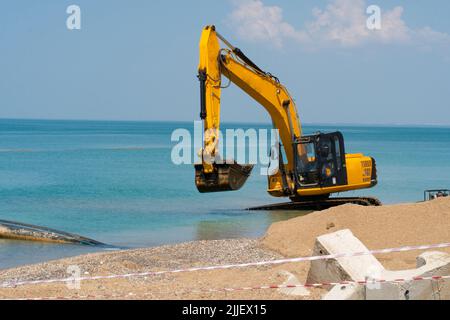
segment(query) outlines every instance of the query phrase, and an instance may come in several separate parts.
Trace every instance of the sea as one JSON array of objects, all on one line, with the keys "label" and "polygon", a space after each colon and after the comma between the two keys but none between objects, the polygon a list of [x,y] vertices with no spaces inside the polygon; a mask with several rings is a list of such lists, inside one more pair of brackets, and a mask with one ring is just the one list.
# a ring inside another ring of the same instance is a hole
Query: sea
[{"label": "sea", "polygon": [[[177,142],[172,140],[173,131],[180,129],[193,133],[194,122],[151,122],[16,120],[0,119],[0,219],[38,225],[78,234],[111,245],[106,248],[0,240],[0,269],[35,263],[97,251],[147,247],[199,240],[261,237],[272,223],[302,215],[308,212],[252,212],[244,209],[286,200],[271,198],[267,193],[267,177],[261,174],[261,168],[257,167],[247,183],[240,191],[215,194],[200,194],[195,187],[193,166],[189,164],[177,165],[172,160],[172,151]],[[422,201],[425,189],[450,188],[450,127],[420,126],[319,125],[310,124],[303,127],[305,133],[341,131],[344,135],[347,153],[363,153],[376,158],[379,184],[375,188],[340,194],[347,196],[361,195],[378,197],[384,204]],[[270,129],[270,124],[226,123],[223,128]]]}]

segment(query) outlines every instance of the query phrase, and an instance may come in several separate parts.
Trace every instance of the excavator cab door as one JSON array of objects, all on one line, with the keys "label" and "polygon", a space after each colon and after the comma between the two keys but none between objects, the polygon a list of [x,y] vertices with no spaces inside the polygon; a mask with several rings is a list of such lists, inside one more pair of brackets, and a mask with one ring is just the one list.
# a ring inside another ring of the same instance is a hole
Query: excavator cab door
[{"label": "excavator cab door", "polygon": [[317,142],[319,155],[318,156],[320,171],[320,185],[323,187],[329,187],[347,184],[347,176],[345,160],[345,153],[343,137],[339,131],[334,133],[322,134],[318,134]]},{"label": "excavator cab door", "polygon": [[347,176],[345,160],[345,152],[343,136],[340,132],[326,133],[320,133],[315,135],[302,137],[296,144],[298,152],[296,166],[299,185],[300,188],[316,187],[329,187],[343,185],[347,185]]}]

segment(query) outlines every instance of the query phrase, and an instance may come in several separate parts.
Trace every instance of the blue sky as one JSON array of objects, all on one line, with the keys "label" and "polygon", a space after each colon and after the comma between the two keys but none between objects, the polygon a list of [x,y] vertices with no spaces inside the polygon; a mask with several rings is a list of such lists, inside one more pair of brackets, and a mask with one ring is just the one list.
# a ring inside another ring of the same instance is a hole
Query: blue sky
[{"label": "blue sky", "polygon": [[[189,121],[199,119],[199,92],[197,78],[198,42],[202,26],[214,23],[220,32],[266,70],[278,76],[295,98],[302,121],[308,123],[432,124],[450,125],[450,5],[446,0],[420,1],[367,1],[361,0],[281,1],[258,0],[236,1],[152,1],[60,0],[32,1],[2,1],[0,8],[0,118],[151,120]],[[223,121],[269,122],[268,115],[254,102],[234,86],[223,92],[222,107]],[[365,28],[366,9],[372,3],[382,9],[382,30],[370,31]],[[66,27],[66,9],[71,3],[81,7],[81,30],[69,31]]]}]

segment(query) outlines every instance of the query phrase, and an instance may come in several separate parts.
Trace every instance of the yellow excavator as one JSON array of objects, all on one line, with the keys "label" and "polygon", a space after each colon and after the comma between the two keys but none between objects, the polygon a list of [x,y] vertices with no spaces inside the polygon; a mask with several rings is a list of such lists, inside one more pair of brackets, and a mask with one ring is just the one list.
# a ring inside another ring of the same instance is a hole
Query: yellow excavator
[{"label": "yellow excavator", "polygon": [[[219,141],[222,76],[224,76],[264,107],[271,117],[274,128],[278,130],[281,142],[278,146],[278,170],[268,177],[268,193],[273,196],[290,198],[291,202],[254,208],[256,210],[323,209],[347,203],[353,203],[368,206],[377,206],[382,204],[374,197],[352,197],[342,198],[330,197],[331,194],[374,187],[377,183],[377,174],[375,160],[362,154],[346,154],[343,135],[339,132],[319,133],[312,135],[303,135],[295,103],[288,91],[275,76],[262,70],[239,49],[233,46],[217,32],[215,26],[206,26],[202,32],[200,43],[199,71],[201,116],[204,128],[203,147],[199,154],[202,160],[201,164],[195,165],[195,179],[197,188],[201,193],[231,191],[238,190],[244,185],[254,166],[219,161],[218,146]],[[221,48],[221,42],[226,46]]]}]

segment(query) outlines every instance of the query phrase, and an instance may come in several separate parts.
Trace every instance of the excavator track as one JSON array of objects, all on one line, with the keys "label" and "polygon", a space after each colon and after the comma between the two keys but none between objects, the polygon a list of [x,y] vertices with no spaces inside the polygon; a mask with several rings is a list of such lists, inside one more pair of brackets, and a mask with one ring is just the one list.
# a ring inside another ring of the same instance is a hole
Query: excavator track
[{"label": "excavator track", "polygon": [[288,210],[311,211],[319,211],[328,209],[334,207],[340,206],[346,204],[354,204],[364,206],[383,206],[380,200],[376,198],[370,197],[343,197],[341,198],[332,198],[316,200],[308,201],[294,201],[285,203],[273,204],[264,206],[254,207],[246,210],[253,211],[265,211]]}]

